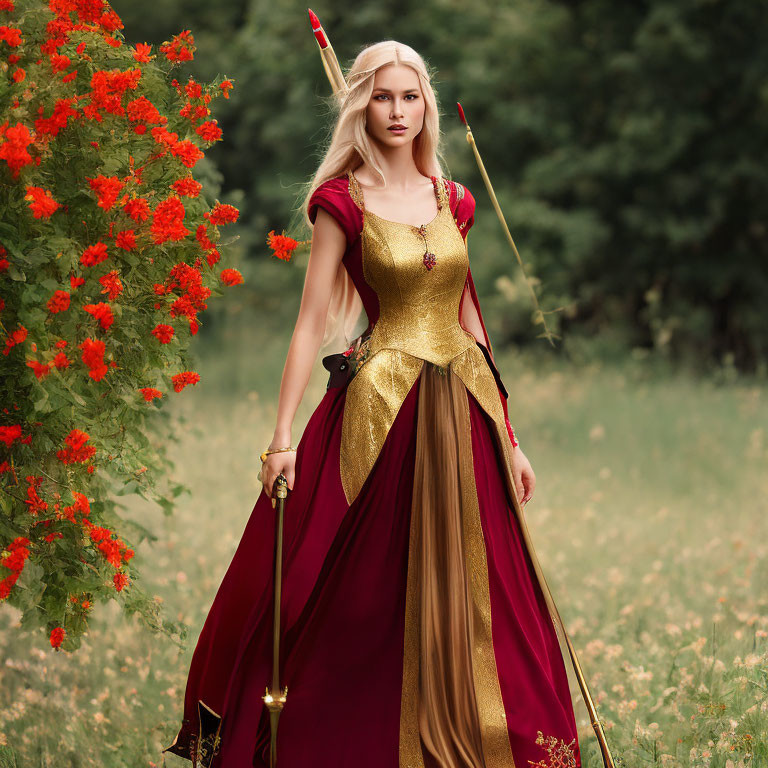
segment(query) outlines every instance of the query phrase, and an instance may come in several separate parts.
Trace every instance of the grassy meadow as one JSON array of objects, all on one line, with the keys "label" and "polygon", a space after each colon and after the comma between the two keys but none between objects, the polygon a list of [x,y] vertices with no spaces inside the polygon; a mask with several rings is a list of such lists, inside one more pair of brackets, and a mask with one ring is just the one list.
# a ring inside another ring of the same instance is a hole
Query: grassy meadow
[{"label": "grassy meadow", "polygon": [[[609,364],[566,365],[558,352],[523,355],[511,351],[498,355],[502,374],[510,393],[510,417],[537,476],[537,488],[526,514],[540,560],[580,658],[618,763],[625,766],[740,768],[768,766],[768,413],[768,394],[764,384],[732,377],[709,381],[666,370],[640,357]],[[22,631],[14,609],[0,608],[0,765],[4,768],[115,768],[163,765],[159,749],[171,742],[179,722],[187,668],[197,635],[259,492],[259,455],[272,435],[279,378],[289,339],[234,320],[197,347],[201,383],[170,399],[178,420],[172,449],[178,480],[191,487],[170,518],[138,497],[128,500],[131,516],[155,530],[159,540],[139,546],[135,561],[144,583],[171,617],[189,624],[186,647],[181,650],[122,616],[117,603],[95,607],[91,628],[80,651],[71,655],[52,651],[43,633]],[[326,375],[318,361],[295,425],[294,443],[324,391]],[[595,739],[573,680],[585,767],[601,766]],[[167,768],[189,764],[168,755]]]}]

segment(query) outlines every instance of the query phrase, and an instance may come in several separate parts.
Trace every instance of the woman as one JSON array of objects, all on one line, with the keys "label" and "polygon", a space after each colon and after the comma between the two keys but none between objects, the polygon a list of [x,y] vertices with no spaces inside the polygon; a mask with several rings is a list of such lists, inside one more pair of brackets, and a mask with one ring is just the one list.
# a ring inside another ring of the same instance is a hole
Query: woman
[{"label": "woman", "polygon": [[[190,666],[182,728],[168,751],[207,765],[240,768],[269,765],[269,721],[262,697],[271,678],[274,511],[271,499],[275,478],[282,472],[291,491],[286,502],[281,612],[281,682],[289,691],[279,722],[277,752],[280,768],[417,768],[427,766],[486,768],[570,768],[581,765],[573,708],[560,645],[521,534],[520,519],[536,479],[507,419],[506,393],[495,366],[469,268],[465,236],[473,223],[474,199],[466,187],[443,178],[437,156],[439,137],[438,111],[426,64],[413,49],[392,40],[363,49],[348,74],[349,89],[330,144],[304,205],[314,232],[302,301],[283,374],[275,433],[262,463],[263,489],[204,625]],[[369,324],[344,353],[323,358],[331,373],[328,389],[294,449],[291,426],[319,349],[340,328],[348,339],[363,307]]]}]

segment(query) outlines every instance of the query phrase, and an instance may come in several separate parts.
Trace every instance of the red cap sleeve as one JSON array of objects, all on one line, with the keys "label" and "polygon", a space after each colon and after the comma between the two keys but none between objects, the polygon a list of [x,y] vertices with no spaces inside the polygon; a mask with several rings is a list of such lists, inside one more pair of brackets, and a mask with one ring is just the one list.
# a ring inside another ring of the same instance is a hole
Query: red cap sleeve
[{"label": "red cap sleeve", "polygon": [[476,203],[474,198],[468,188],[462,185],[456,185],[462,187],[463,191],[463,196],[457,205],[454,216],[460,231],[465,238],[474,221],[474,216]]},{"label": "red cap sleeve", "polygon": [[310,197],[307,210],[310,221],[314,224],[316,219],[318,206],[324,208],[337,222],[344,232],[346,237],[348,246],[352,244],[360,234],[360,228],[357,213],[358,209],[349,194],[347,177],[343,176],[328,180],[319,186]]}]

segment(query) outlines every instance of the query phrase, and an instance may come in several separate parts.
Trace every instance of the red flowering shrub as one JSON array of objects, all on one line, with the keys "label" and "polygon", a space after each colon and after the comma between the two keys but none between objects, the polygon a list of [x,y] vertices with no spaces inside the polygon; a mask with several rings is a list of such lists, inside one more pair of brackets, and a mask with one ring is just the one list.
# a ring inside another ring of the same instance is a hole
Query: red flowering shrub
[{"label": "red flowering shrub", "polygon": [[210,84],[172,80],[168,71],[193,57],[194,39],[188,29],[154,51],[150,45],[126,46],[119,17],[103,0],[85,3],[20,0],[0,4],[0,50],[6,64],[3,111],[0,117],[0,363],[0,597],[22,610],[25,626],[37,620],[54,648],[75,649],[87,624],[87,610],[96,602],[119,597],[125,609],[170,635],[184,630],[158,613],[158,605],[138,584],[133,547],[152,533],[122,520],[111,492],[138,493],[170,512],[183,487],[168,481],[169,464],[162,441],[147,439],[151,431],[162,432],[159,415],[167,393],[178,392],[201,379],[189,366],[188,349],[210,297],[243,280],[237,269],[220,269],[220,227],[238,220],[238,209],[211,199],[192,174],[205,149],[222,137],[209,105],[217,95],[227,98],[233,82],[222,78]]}]

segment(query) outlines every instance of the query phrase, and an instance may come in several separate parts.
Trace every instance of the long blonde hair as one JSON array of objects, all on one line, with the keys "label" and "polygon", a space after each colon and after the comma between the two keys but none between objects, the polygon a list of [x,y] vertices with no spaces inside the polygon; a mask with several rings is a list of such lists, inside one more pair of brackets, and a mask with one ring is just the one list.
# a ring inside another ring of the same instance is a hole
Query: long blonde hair
[{"label": "long blonde hair", "polygon": [[[442,140],[439,124],[439,106],[431,84],[433,73],[420,55],[408,45],[392,40],[385,40],[363,48],[356,57],[346,76],[349,91],[347,95],[335,103],[338,113],[328,148],[309,186],[302,204],[304,223],[312,228],[307,209],[312,193],[323,183],[365,163],[376,171],[386,186],[384,174],[376,160],[366,128],[366,112],[372,93],[376,71],[387,64],[409,65],[418,75],[425,103],[423,128],[413,141],[413,157],[420,174],[442,176]],[[352,333],[363,307],[360,297],[344,265],[340,263],[331,296],[322,346],[326,346],[342,332],[345,348],[352,339]]]}]

